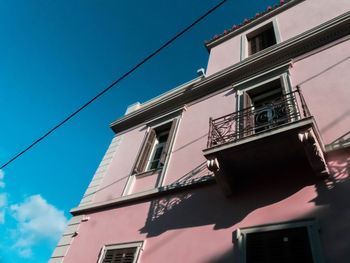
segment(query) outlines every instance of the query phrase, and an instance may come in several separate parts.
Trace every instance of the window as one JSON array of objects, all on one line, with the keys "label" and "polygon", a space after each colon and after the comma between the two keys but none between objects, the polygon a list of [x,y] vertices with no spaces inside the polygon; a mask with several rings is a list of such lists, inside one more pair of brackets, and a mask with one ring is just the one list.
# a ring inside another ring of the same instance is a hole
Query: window
[{"label": "window", "polygon": [[161,168],[163,167],[167,157],[170,150],[172,139],[175,129],[177,122],[177,118],[172,121],[161,125],[160,126],[150,127],[148,132],[146,136],[137,161],[134,170],[137,173],[141,173],[143,172]]},{"label": "window", "polygon": [[247,35],[248,47],[248,54],[249,56],[254,54],[277,43],[273,25],[274,24],[270,23]]},{"label": "window", "polygon": [[293,105],[294,101],[292,95],[287,95],[285,87],[281,84],[284,82],[281,77],[268,82],[259,86],[242,91],[240,107],[241,111],[241,117],[239,125],[240,133],[242,137],[274,128],[290,121],[293,116]]},{"label": "window", "polygon": [[165,131],[156,133],[156,137],[151,155],[149,161],[148,160],[147,170],[150,170],[160,168],[163,166],[164,162],[161,162],[161,159],[164,154],[165,147],[169,136],[169,129]]},{"label": "window", "polygon": [[320,253],[320,246],[318,236],[318,228],[317,223],[313,220],[306,220],[308,221],[290,222],[252,227],[244,228],[237,230],[237,236],[239,244],[240,253],[240,263],[280,263],[287,262],[310,263],[319,263],[323,262]]},{"label": "window", "polygon": [[141,242],[123,243],[124,244],[108,245],[104,246],[101,251],[100,256],[98,263],[136,263],[139,256],[140,250],[143,244],[142,240]]}]

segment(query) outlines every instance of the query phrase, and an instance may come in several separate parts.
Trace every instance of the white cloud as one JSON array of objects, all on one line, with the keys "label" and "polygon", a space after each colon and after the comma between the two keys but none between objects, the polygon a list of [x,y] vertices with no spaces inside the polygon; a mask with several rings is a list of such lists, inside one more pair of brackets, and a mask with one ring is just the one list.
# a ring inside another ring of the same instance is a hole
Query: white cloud
[{"label": "white cloud", "polygon": [[22,204],[16,205],[12,205],[11,209],[13,213],[13,217],[17,220],[17,241],[14,246],[14,247],[19,249],[19,254],[24,257],[30,257],[32,253],[30,247],[34,245],[39,241],[44,240],[49,241],[47,240],[57,241],[65,228],[67,221],[66,217],[64,215],[63,211],[58,210],[57,208],[50,204],[39,195],[27,197]]},{"label": "white cloud", "polygon": [[2,193],[1,195],[0,193],[0,224],[4,224],[5,222],[5,211],[7,204],[7,197],[6,193]]},{"label": "white cloud", "polygon": [[20,249],[18,253],[21,257],[25,258],[29,258],[32,257],[32,250],[28,248],[24,248],[26,249]]},{"label": "white cloud", "polygon": [[1,169],[0,172],[0,188],[4,188],[5,186],[5,184],[3,180],[4,178],[4,173]]}]

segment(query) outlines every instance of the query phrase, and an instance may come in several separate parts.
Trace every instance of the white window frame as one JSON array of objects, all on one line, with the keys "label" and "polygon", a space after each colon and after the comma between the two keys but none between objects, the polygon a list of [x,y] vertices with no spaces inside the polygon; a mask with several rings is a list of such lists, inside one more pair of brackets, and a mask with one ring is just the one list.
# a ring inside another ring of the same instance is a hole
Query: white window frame
[{"label": "white window frame", "polygon": [[[170,134],[169,133],[170,130],[162,132],[157,135],[149,157],[146,167],[145,172],[150,171],[152,170],[161,168],[161,164],[159,159],[158,164],[156,168],[151,169],[151,165],[154,160],[154,156],[156,152],[157,148],[158,148],[161,146],[163,147],[161,155],[161,157],[164,151],[164,148],[167,142],[167,141],[160,143],[159,144],[158,137],[159,137],[166,134]],[[166,122],[164,125],[167,124]]]},{"label": "white window frame", "polygon": [[[156,118],[151,120],[145,124],[147,128],[142,144],[143,144],[145,139],[146,135],[150,128],[155,129],[166,124],[171,122],[175,119],[177,120],[175,128],[170,141],[169,153],[166,157],[165,161],[160,173],[159,178],[155,187],[156,188],[163,186],[164,178],[165,180],[165,175],[171,154],[171,150],[175,142],[175,138],[176,138],[181,118],[185,108],[182,107],[178,109],[166,114],[160,116]],[[140,148],[134,163],[129,177],[122,193],[122,196],[126,196],[129,195],[137,176],[141,175],[134,173],[134,168],[137,161],[140,156],[140,152],[142,148]],[[148,169],[148,164],[147,164],[145,173],[150,172]],[[152,157],[152,151],[150,155]]]},{"label": "white window frame", "polygon": [[287,71],[286,73],[280,74],[276,76],[272,77],[269,78],[263,81],[260,81],[253,83],[247,87],[240,89],[239,88],[240,85],[243,85],[243,83],[235,86],[238,90],[237,92],[238,98],[237,108],[236,111],[242,110],[244,106],[243,107],[242,99],[243,93],[244,91],[248,93],[252,90],[260,87],[266,84],[273,82],[277,80],[280,80],[282,92],[284,94],[288,94],[286,93],[292,92],[292,88],[289,79]]},{"label": "white window frame", "polygon": [[277,44],[281,43],[281,36],[279,30],[278,23],[276,17],[274,18],[269,20],[254,28],[250,30],[248,30],[241,35],[241,57],[240,55],[241,61],[259,52],[257,52],[249,56],[248,53],[248,36],[254,34],[254,32],[257,32],[261,30],[261,29],[271,23],[274,31],[276,41],[276,45]]},{"label": "white window frame", "polygon": [[108,250],[120,249],[131,248],[136,248],[135,257],[133,263],[137,263],[139,258],[140,258],[140,251],[143,250],[144,242],[145,241],[137,241],[133,242],[130,242],[114,244],[108,244],[103,246],[101,250],[99,258],[98,263],[102,263]]},{"label": "white window frame", "polygon": [[260,225],[248,227],[239,228],[236,232],[236,237],[238,242],[239,254],[239,263],[246,263],[246,242],[247,234],[261,232],[267,232],[275,230],[281,230],[285,229],[301,227],[305,227],[307,230],[310,246],[312,256],[314,263],[325,263],[321,251],[321,246],[320,242],[319,233],[320,227],[318,221],[314,219],[304,219],[306,220],[291,221]]}]

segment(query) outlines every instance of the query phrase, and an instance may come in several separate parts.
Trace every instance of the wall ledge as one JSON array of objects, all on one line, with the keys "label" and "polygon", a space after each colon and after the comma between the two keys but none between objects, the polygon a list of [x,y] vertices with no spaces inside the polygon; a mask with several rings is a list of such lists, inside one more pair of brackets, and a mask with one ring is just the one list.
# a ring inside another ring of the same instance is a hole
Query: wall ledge
[{"label": "wall ledge", "polygon": [[156,188],[146,191],[125,196],[120,197],[106,201],[94,203],[83,206],[81,206],[71,209],[70,212],[73,216],[81,215],[87,213],[91,213],[104,210],[112,209],[120,206],[142,201],[147,200],[156,196],[160,196],[189,189],[199,187],[208,184],[215,183],[214,175],[207,175],[199,178],[184,182],[173,183],[173,184]]}]

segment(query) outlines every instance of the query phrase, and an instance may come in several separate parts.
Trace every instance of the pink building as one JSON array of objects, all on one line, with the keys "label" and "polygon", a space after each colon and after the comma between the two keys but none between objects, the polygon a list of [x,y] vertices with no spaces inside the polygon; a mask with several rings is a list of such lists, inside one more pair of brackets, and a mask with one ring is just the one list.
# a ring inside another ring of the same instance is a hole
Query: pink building
[{"label": "pink building", "polygon": [[110,125],[115,135],[80,204],[71,210],[72,217],[49,263],[102,263],[111,262],[167,263],[220,262],[253,263],[257,262],[338,263],[350,262],[350,138],[350,55],[350,0],[292,0],[285,1],[228,30],[205,43],[210,54],[206,74],[201,71],[199,77],[145,103],[131,105],[124,116]]}]

